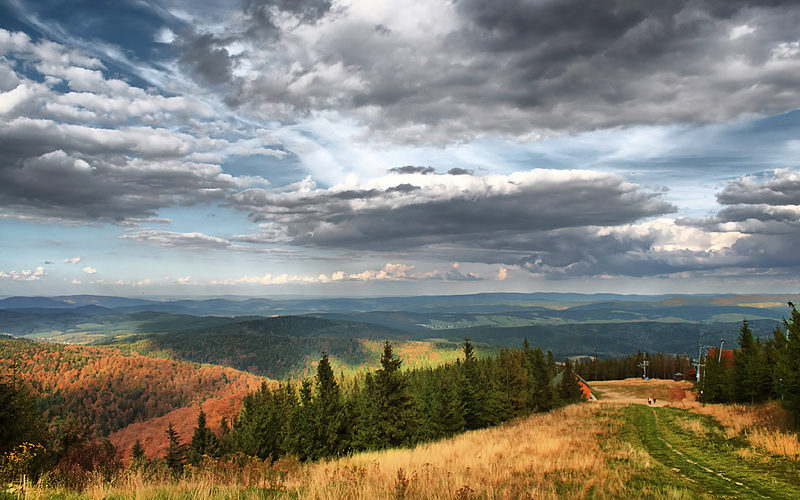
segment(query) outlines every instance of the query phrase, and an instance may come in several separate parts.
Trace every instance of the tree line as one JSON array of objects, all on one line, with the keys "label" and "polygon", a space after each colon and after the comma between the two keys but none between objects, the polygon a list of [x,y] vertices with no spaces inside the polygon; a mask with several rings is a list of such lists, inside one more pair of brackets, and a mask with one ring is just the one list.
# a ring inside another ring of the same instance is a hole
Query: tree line
[{"label": "tree line", "polygon": [[800,415],[800,314],[790,302],[791,315],[775,328],[772,337],[764,342],[754,336],[746,320],[742,322],[738,337],[738,349],[722,353],[712,349],[704,359],[704,366],[701,372],[700,388],[702,401],[722,403],[733,402],[757,403],[777,398],[793,416],[797,425]]},{"label": "tree line", "polygon": [[[406,446],[451,436],[464,431],[492,426],[522,415],[549,410],[581,399],[582,394],[569,359],[561,366],[539,348],[531,348],[526,342],[523,349],[503,350],[495,357],[478,358],[468,338],[463,344],[463,357],[454,363],[432,368],[401,370],[402,360],[395,356],[391,342],[385,341],[379,370],[346,379],[336,377],[326,353],[321,356],[313,381],[305,378],[299,385],[286,381],[270,388],[266,383],[258,390],[244,397],[240,413],[230,424],[223,422],[219,437],[206,426],[205,415],[201,412],[191,441],[183,446],[174,430],[167,431],[170,444],[166,457],[167,465],[178,470],[184,463],[197,464],[205,454],[212,457],[240,454],[267,459],[290,455],[304,461],[334,457],[360,451]],[[565,372],[558,384],[550,384],[558,371]],[[133,454],[142,457],[140,446]]]},{"label": "tree line", "polygon": [[623,357],[603,358],[592,357],[588,359],[584,358],[575,361],[575,371],[586,380],[618,380],[645,376],[642,364],[646,362],[648,378],[667,379],[674,379],[678,374],[682,377],[687,377],[691,369],[692,362],[686,354],[675,355],[663,353],[644,353],[640,351]]}]

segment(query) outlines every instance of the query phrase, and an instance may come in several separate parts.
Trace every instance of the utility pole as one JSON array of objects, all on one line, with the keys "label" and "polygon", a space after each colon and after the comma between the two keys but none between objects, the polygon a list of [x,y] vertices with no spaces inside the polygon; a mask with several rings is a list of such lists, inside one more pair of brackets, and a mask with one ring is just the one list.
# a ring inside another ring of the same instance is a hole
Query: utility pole
[{"label": "utility pole", "polygon": [[647,366],[649,365],[649,361],[645,360],[644,359],[640,365],[639,365],[643,370],[643,378],[646,379],[647,379]]},{"label": "utility pole", "polygon": [[723,348],[725,341],[724,337],[723,339],[722,337],[721,341],[719,354],[718,361],[719,362],[721,363],[721,359]]}]

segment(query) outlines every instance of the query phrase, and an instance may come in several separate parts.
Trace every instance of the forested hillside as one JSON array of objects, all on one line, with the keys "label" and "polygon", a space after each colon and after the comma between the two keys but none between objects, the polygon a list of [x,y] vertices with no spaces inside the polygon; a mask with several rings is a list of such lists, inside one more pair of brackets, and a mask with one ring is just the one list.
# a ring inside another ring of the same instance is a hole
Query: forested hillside
[{"label": "forested hillside", "polygon": [[[729,336],[738,329],[741,317],[734,321],[709,323],[663,322],[638,321],[633,322],[582,323],[558,325],[534,325],[522,327],[493,327],[487,326],[437,331],[432,333],[449,338],[462,338],[466,336],[476,341],[497,345],[511,346],[518,345],[526,338],[533,344],[552,351],[559,357],[587,354],[608,357],[619,357],[642,351],[673,353],[695,353],[698,344],[718,344],[720,337]],[[756,320],[750,322],[756,335],[763,338],[769,337],[779,320]]]},{"label": "forested hillside", "polygon": [[122,353],[119,349],[51,344],[18,339],[0,339],[0,379],[26,385],[38,400],[37,404],[48,422],[70,414],[85,421],[95,435],[102,436],[135,422],[157,417],[176,409],[210,398],[250,391],[258,387],[261,380],[256,376],[229,368],[217,366],[201,366],[193,363]]},{"label": "forested hillside", "polygon": [[284,317],[230,320],[221,325],[204,326],[191,329],[185,328],[176,332],[132,336],[109,344],[127,350],[148,354],[156,352],[176,359],[227,366],[276,379],[307,374],[312,360],[316,361],[322,351],[329,353],[341,363],[340,367],[359,367],[371,359],[372,351],[365,346],[364,339],[386,339],[403,340],[408,337],[406,333],[378,325],[307,317],[288,316]]},{"label": "forested hillside", "polygon": [[771,399],[778,399],[793,415],[800,426],[800,314],[793,305],[790,318],[784,320],[783,325],[776,327],[771,338],[764,342],[754,336],[748,322],[744,320],[739,330],[737,341],[738,349],[720,352],[717,348],[712,349],[704,359],[705,363],[699,387],[703,401],[727,403],[731,402],[752,403],[761,402]]}]

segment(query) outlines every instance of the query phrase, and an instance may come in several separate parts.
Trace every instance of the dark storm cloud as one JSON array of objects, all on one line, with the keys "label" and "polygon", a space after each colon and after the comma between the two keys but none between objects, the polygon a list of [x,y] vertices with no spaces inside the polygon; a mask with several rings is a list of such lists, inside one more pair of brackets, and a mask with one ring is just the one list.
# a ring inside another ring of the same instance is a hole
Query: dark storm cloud
[{"label": "dark storm cloud", "polygon": [[[800,52],[796,27],[800,24],[800,6],[793,2],[683,0],[671,2],[639,2],[624,0],[589,2],[581,0],[547,1],[506,0],[495,2],[467,0],[454,3],[454,27],[445,33],[402,33],[390,25],[382,31],[346,12],[322,28],[322,42],[307,47],[302,40],[280,38],[269,51],[275,56],[267,60],[247,60],[252,70],[236,80],[229,102],[239,105],[251,104],[265,115],[294,117],[313,110],[331,109],[351,114],[390,140],[447,143],[489,134],[519,136],[588,130],[637,124],[712,123],[754,113],[769,114],[797,108],[795,88],[800,84]],[[287,52],[298,56],[284,59]]]},{"label": "dark storm cloud", "polygon": [[239,13],[235,16],[235,23],[220,33],[198,32],[194,26],[188,27],[173,41],[174,48],[178,50],[180,63],[195,77],[214,86],[232,82],[232,70],[238,58],[230,54],[227,48],[228,44],[244,39],[255,41],[258,45],[274,43],[281,35],[280,18],[289,14],[299,23],[313,24],[330,11],[332,3],[328,0],[244,0]]},{"label": "dark storm cloud", "polygon": [[465,185],[462,176],[419,175],[413,185],[343,191],[319,190],[308,192],[284,193],[253,189],[231,195],[235,207],[250,212],[253,219],[280,225],[293,244],[303,246],[385,251],[400,251],[450,245],[454,246],[452,258],[458,259],[461,247],[524,250],[528,235],[569,227],[618,225],[674,211],[674,207],[662,200],[659,195],[643,191],[618,176],[593,172],[532,171],[503,178],[469,178]]},{"label": "dark storm cloud", "polygon": [[221,200],[226,192],[236,187],[236,182],[213,165],[172,161],[148,162],[142,160],[82,155],[69,155],[60,149],[35,157],[27,158],[15,164],[0,163],[0,209],[35,217],[72,222],[86,222],[95,221],[122,223],[139,218],[156,216],[158,209],[179,204],[195,204],[202,201]]},{"label": "dark storm cloud", "polygon": [[729,183],[717,196],[719,203],[727,205],[738,204],[796,205],[800,205],[800,173],[787,170],[777,170],[772,178],[762,182],[752,177],[745,177]]},{"label": "dark storm cloud", "polygon": [[274,18],[281,13],[288,13],[294,15],[299,22],[312,23],[317,21],[330,11],[332,4],[330,0],[244,0],[242,9],[251,29],[258,34],[272,33],[278,30]]},{"label": "dark storm cloud", "polygon": [[709,231],[741,233],[745,235],[732,244],[729,252],[731,257],[741,262],[743,267],[800,271],[800,261],[797,250],[800,243],[800,173],[785,168],[774,172],[771,178],[747,176],[729,182],[717,196],[718,201],[725,206],[712,216],[700,219],[678,219],[679,224],[696,227]]},{"label": "dark storm cloud", "polygon": [[180,52],[180,63],[189,70],[191,74],[213,85],[217,85],[230,82],[232,75],[233,62],[228,51],[224,46],[225,41],[217,38],[210,34],[197,34],[192,30],[188,30],[176,39],[175,43]]},{"label": "dark storm cloud", "polygon": [[435,173],[435,168],[428,166],[417,166],[408,165],[400,167],[395,167],[388,170],[390,173],[405,174],[431,174]]},{"label": "dark storm cloud", "polygon": [[717,196],[717,201],[724,206],[713,216],[700,219],[680,219],[679,223],[688,226],[694,226],[716,231],[734,231],[749,234],[779,234],[800,231],[800,173],[787,169],[781,169],[773,172],[772,178],[746,176],[729,182]]},{"label": "dark storm cloud", "polygon": [[474,171],[470,170],[456,167],[457,168],[453,168],[449,169],[447,173],[450,175],[472,175]]}]

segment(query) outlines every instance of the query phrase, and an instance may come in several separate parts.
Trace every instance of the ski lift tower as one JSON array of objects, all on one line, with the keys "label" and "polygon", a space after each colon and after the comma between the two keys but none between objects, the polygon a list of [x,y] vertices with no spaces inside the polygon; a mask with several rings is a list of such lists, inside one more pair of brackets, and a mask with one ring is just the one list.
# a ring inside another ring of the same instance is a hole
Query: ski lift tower
[{"label": "ski lift tower", "polygon": [[645,360],[643,360],[639,366],[640,367],[643,369],[643,379],[647,379],[647,368],[649,365],[649,361]]}]

